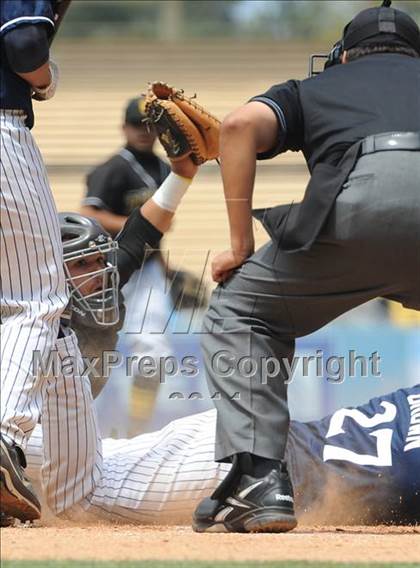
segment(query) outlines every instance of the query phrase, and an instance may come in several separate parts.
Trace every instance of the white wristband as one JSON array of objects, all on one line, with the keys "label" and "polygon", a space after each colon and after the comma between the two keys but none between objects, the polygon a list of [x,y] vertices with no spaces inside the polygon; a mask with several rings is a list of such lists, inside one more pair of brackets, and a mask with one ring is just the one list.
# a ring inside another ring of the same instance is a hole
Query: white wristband
[{"label": "white wristband", "polygon": [[171,212],[175,212],[182,198],[192,181],[191,179],[183,177],[171,172],[152,197],[152,200],[160,207]]}]

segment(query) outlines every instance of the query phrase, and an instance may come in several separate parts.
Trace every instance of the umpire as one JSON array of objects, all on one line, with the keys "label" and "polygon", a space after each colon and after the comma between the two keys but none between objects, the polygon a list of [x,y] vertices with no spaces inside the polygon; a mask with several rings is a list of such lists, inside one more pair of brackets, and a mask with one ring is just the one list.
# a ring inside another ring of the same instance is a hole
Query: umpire
[{"label": "umpire", "polygon": [[[222,173],[231,234],[231,249],[218,255],[212,264],[213,278],[220,284],[214,292],[204,323],[203,348],[209,386],[217,408],[216,461],[233,461],[232,473],[210,498],[205,499],[196,510],[193,527],[198,531],[286,531],[295,527],[293,493],[283,459],[289,424],[286,381],[295,346],[295,339],[315,331],[343,313],[374,298],[384,297],[420,311],[420,31],[414,20],[385,0],[381,7],[364,9],[344,29],[342,40],[334,46],[324,71],[303,81],[293,80],[274,86],[227,117],[221,128]],[[273,239],[254,254],[252,223],[252,197],[257,159],[268,159],[287,150],[302,151],[312,175],[302,203],[256,212]],[[372,441],[372,454],[386,461],[385,457]]]}]

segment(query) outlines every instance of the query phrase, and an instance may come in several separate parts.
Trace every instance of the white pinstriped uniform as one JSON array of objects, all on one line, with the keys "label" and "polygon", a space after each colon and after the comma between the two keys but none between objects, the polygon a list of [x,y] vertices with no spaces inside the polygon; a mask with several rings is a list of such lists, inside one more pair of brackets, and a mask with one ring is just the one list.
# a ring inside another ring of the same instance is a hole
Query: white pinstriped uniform
[{"label": "white pinstriped uniform", "polygon": [[[45,495],[47,502],[54,513],[59,514],[65,511],[67,518],[79,518],[80,514],[113,521],[121,521],[152,524],[189,523],[193,512],[200,500],[210,494],[225,476],[231,465],[214,463],[214,432],[216,420],[215,410],[174,421],[158,432],[140,435],[131,439],[103,439],[103,458],[101,478],[91,492],[71,507],[73,493],[69,489],[65,510],[62,502],[57,502],[53,484],[49,484],[53,492]],[[26,458],[28,462],[26,473],[36,488],[41,481],[40,475],[44,449],[41,426],[37,426],[28,443]],[[60,478],[64,479],[64,469]]]},{"label": "white pinstriped uniform", "polygon": [[[94,410],[89,378],[82,374],[83,364],[75,333],[71,332],[65,337],[57,339],[55,346],[60,362],[68,361],[71,357],[75,364],[62,368],[66,373],[59,373],[43,376],[42,398],[43,402],[41,414],[42,434],[44,442],[41,448],[41,462],[40,477],[47,503],[50,509],[58,514],[87,497],[98,483],[102,474],[102,456],[101,441]],[[31,454],[31,437],[26,450],[26,455]],[[40,429],[39,424],[36,429]]]},{"label": "white pinstriped uniform", "polygon": [[27,440],[38,420],[41,408],[42,381],[33,374],[32,364],[33,352],[38,351],[46,357],[54,346],[57,336],[60,316],[68,300],[63,268],[61,239],[56,210],[42,158],[30,131],[25,125],[23,111],[0,110],[1,136],[1,334],[1,433],[24,448]]},{"label": "white pinstriped uniform", "polygon": [[[103,455],[88,378],[72,373],[54,379],[50,377],[45,382],[42,428],[38,425],[28,442],[26,454],[28,465],[26,473],[33,483],[43,485],[45,501],[54,514],[66,513],[68,517],[76,517],[82,512],[106,519],[149,523],[189,522],[195,505],[218,485],[230,468],[228,464],[214,463],[215,410],[174,421],[158,432],[141,435],[131,439],[103,440]],[[57,341],[60,359],[77,354],[77,344],[74,331],[66,337]]]}]

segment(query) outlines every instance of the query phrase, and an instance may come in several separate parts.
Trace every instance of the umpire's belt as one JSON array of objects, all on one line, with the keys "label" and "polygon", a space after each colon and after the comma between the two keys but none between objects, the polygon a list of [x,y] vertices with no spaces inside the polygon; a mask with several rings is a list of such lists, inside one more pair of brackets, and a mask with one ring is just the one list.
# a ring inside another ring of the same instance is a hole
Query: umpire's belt
[{"label": "umpire's belt", "polygon": [[331,211],[344,183],[355,166],[360,156],[380,151],[399,150],[420,150],[420,132],[391,132],[373,135],[357,142],[350,147],[336,166],[324,163],[318,163],[314,168],[302,202],[295,204],[278,206],[273,208],[254,210],[253,215],[262,222],[272,239],[278,242],[280,248],[286,252],[291,253],[310,249],[323,227],[328,216]]},{"label": "umpire's belt", "polygon": [[420,132],[392,132],[390,133],[386,133],[369,136],[362,141],[361,151],[361,155],[371,154],[379,151],[400,150],[420,150]]}]

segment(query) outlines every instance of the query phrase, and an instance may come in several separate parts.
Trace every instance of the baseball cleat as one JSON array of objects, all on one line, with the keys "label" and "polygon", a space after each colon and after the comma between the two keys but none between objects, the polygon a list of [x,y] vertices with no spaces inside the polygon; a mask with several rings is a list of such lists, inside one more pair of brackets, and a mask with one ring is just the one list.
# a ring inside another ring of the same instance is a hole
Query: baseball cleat
[{"label": "baseball cleat", "polygon": [[287,471],[283,468],[273,470],[263,478],[257,479],[245,474],[241,476],[239,484],[236,490],[222,502],[211,498],[206,498],[198,505],[193,518],[193,530],[198,532],[286,532],[294,529],[297,525],[294,509],[293,491]]},{"label": "baseball cleat", "polygon": [[23,522],[39,519],[41,514],[41,506],[30,483],[24,475],[23,470],[26,466],[26,461],[23,452],[18,446],[9,444],[0,436],[1,453],[0,478],[0,511],[4,517],[11,517],[16,518]]}]

